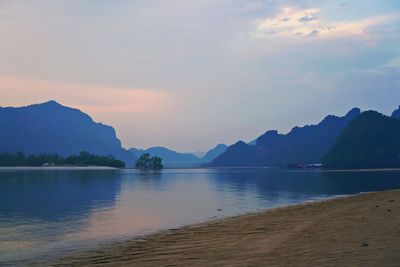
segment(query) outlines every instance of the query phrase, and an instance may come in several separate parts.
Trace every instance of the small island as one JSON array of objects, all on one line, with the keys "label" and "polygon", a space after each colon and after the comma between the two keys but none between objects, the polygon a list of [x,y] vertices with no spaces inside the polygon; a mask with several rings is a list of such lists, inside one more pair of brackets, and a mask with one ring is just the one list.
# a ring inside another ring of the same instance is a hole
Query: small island
[{"label": "small island", "polygon": [[135,164],[135,168],[137,169],[144,170],[161,170],[163,167],[162,160],[161,158],[156,156],[152,157],[151,156],[149,153],[144,153],[138,158]]}]

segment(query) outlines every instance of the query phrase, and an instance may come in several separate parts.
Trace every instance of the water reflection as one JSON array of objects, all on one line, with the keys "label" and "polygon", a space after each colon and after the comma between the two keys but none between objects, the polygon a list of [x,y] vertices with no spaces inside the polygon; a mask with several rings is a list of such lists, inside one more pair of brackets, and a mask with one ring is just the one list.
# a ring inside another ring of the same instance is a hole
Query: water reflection
[{"label": "water reflection", "polygon": [[162,172],[160,171],[138,171],[134,173],[137,175],[139,181],[139,185],[141,189],[145,190],[149,190],[151,191],[156,190],[158,191],[163,189],[162,178]]},{"label": "water reflection", "polygon": [[228,169],[209,174],[209,181],[215,184],[219,191],[228,188],[232,191],[240,193],[250,186],[256,189],[258,197],[271,201],[273,201],[280,197],[283,192],[293,198],[302,198],[306,197],[315,198],[319,197],[355,194],[361,192],[366,192],[400,188],[400,171],[364,172],[360,171],[346,172],[324,171],[314,170],[306,171],[296,171],[277,169]]},{"label": "water reflection", "polygon": [[120,190],[121,175],[117,173],[110,174],[106,171],[12,171],[0,171],[0,264],[3,259],[8,260],[28,258],[36,254],[46,253],[55,247],[64,245],[65,236],[78,232],[85,228],[88,223],[87,219],[94,210],[106,209],[114,206]]},{"label": "water reflection", "polygon": [[45,256],[50,251],[52,256],[66,251],[90,247],[101,242],[113,239],[120,239],[161,229],[204,221],[210,218],[229,216],[252,211],[340,195],[396,188],[400,188],[400,172],[341,172],[295,171],[272,169],[206,169],[164,170],[160,172],[137,172],[133,170],[69,171],[0,170],[0,264],[4,262]]},{"label": "water reflection", "polygon": [[0,172],[0,218],[4,218],[16,216],[30,217],[33,219],[52,221],[64,220],[67,218],[78,219],[88,213],[93,205],[97,207],[104,207],[113,205],[120,190],[121,174],[113,172],[111,176],[109,172],[103,171],[46,171],[42,172],[36,171],[31,172],[27,171],[17,172]]}]

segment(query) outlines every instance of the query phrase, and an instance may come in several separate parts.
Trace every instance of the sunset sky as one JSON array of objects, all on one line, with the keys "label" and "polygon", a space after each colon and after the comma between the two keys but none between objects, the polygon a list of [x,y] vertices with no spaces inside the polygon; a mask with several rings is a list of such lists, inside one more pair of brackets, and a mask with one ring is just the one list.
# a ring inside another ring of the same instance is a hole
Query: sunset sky
[{"label": "sunset sky", "polygon": [[22,1],[0,0],[0,106],[18,106],[47,101],[53,99],[65,105],[78,108],[87,113],[95,120],[114,126],[124,146],[146,148],[157,144],[181,151],[204,151],[219,143],[231,144],[240,139],[250,141],[268,129],[276,129],[286,133],[292,126],[315,123],[328,114],[342,115],[354,106],[389,113],[400,105],[400,0],[318,0],[131,0],[72,0]]}]

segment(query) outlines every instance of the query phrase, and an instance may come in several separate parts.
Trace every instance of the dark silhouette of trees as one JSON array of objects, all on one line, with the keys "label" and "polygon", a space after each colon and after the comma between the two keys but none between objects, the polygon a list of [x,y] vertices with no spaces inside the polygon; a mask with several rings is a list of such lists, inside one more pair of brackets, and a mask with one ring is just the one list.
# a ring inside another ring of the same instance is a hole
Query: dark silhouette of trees
[{"label": "dark silhouette of trees", "polygon": [[163,168],[162,161],[162,159],[161,158],[156,156],[152,157],[151,157],[149,153],[144,153],[138,158],[135,164],[135,168],[145,170],[159,170]]},{"label": "dark silhouette of trees", "polygon": [[125,167],[125,162],[116,159],[111,155],[105,156],[101,156],[88,153],[90,152],[83,151],[78,155],[72,155],[65,158],[56,154],[50,154],[28,155],[28,156],[21,152],[18,152],[14,154],[10,153],[0,153],[0,166],[24,166],[31,167],[42,166],[45,164],[56,166],[105,166],[110,167],[121,168]]}]

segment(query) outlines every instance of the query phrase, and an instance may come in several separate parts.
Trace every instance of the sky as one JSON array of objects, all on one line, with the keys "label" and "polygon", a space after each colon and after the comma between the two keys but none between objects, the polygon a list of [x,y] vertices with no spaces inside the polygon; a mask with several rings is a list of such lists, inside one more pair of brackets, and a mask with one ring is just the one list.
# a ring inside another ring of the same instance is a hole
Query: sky
[{"label": "sky", "polygon": [[53,99],[65,105],[81,109],[95,120],[114,126],[124,146],[143,148],[161,145],[180,151],[205,151],[219,143],[232,144],[239,140],[250,141],[267,130],[276,129],[284,133],[294,126],[317,123],[328,114],[343,115],[354,106],[364,110],[373,109],[389,114],[400,105],[400,0],[195,0],[57,0],[0,0],[0,106],[19,106],[43,102]]}]

